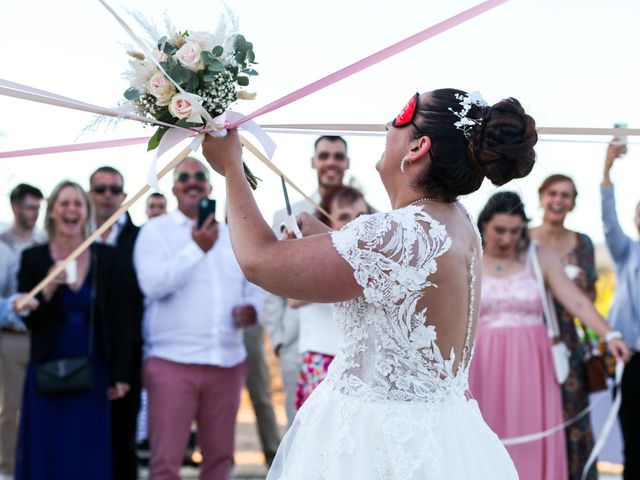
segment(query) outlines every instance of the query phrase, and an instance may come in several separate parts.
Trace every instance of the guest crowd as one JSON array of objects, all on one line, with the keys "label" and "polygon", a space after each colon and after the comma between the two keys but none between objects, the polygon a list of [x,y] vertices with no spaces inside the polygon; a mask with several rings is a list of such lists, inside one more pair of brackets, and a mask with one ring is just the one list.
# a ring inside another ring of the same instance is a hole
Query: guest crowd
[{"label": "guest crowd", "polygon": [[[202,457],[200,479],[227,480],[233,465],[235,426],[242,388],[246,385],[255,411],[265,462],[271,465],[281,437],[274,412],[264,345],[265,330],[280,364],[288,423],[325,375],[342,341],[329,304],[310,304],[266,293],[245,279],[232,250],[224,212],[202,209],[202,201],[212,195],[208,168],[196,158],[188,157],[174,170],[172,191],[178,208],[167,213],[167,199],[158,192],[146,198],[147,223],[139,228],[126,212],[31,300],[25,296],[120,208],[126,198],[124,178],[118,170],[107,166],[95,170],[85,186],[69,181],[61,181],[48,196],[44,210],[44,231],[35,228],[45,196],[37,187],[21,183],[9,194],[14,220],[0,238],[0,480],[138,479],[137,445],[144,438],[150,447],[149,472],[153,480],[176,480],[194,427]],[[532,229],[519,195],[502,190],[491,197],[477,219],[484,249],[480,316],[469,388],[489,426],[503,439],[544,431],[576,417],[589,407],[589,393],[606,387],[606,353],[628,360],[622,382],[622,403],[619,416],[624,439],[625,480],[640,477],[640,240],[627,236],[619,226],[610,172],[617,158],[626,152],[624,143],[611,143],[607,151],[601,193],[605,239],[615,265],[618,285],[607,322],[594,308],[596,273],[593,244],[587,235],[565,228],[565,219],[577,205],[578,191],[571,177],[559,174],[548,177],[538,189],[544,220]],[[314,214],[335,230],[372,211],[359,189],[342,184],[350,162],[344,138],[323,135],[315,143],[310,165],[317,173],[317,190],[310,195],[323,211],[304,201],[292,205],[293,214]],[[508,448],[522,480],[579,480],[595,441],[588,413],[557,433]],[[288,213],[284,209],[274,215],[273,229],[280,235]],[[556,351],[560,343],[567,353],[560,362]],[[640,203],[634,220],[640,236]],[[594,466],[586,478],[597,479]]]}]

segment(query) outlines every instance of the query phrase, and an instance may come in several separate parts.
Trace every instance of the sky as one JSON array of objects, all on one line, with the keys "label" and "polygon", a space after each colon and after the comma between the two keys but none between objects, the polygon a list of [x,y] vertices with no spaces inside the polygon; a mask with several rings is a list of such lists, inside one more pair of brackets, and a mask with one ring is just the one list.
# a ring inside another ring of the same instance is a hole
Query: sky
[{"label": "sky", "polygon": [[[612,127],[615,122],[626,122],[631,129],[640,127],[640,99],[635,56],[640,46],[640,3],[635,0],[513,0],[332,86],[257,119],[258,123],[387,123],[414,93],[448,86],[481,93],[490,104],[508,96],[518,98],[540,127]],[[241,31],[254,45],[259,75],[251,86],[258,98],[240,102],[232,108],[244,114],[480,2],[463,0],[364,0],[308,2],[297,0],[230,0],[227,4],[239,18]],[[25,0],[1,5],[0,30],[4,46],[0,77],[105,107],[116,107],[129,83],[121,77],[128,67],[129,37],[97,0]],[[575,179],[579,192],[577,208],[570,215],[566,226],[589,234],[597,244],[603,240],[600,216],[599,189],[607,137],[572,137],[542,136],[537,148],[538,161],[531,175],[500,188],[519,191],[534,225],[541,220],[536,188],[549,173],[566,173]],[[150,135],[154,129],[129,121],[87,132],[94,115],[0,96],[0,151]],[[36,185],[47,195],[60,180],[68,178],[88,187],[88,175],[100,165],[112,165],[124,173],[126,191],[131,195],[144,185],[151,158],[143,144],[131,147],[0,160],[0,196],[5,195],[20,181]],[[218,1],[110,0],[111,4],[140,34],[144,33],[127,12],[136,11],[163,31],[165,14],[178,29],[214,31],[223,8]],[[380,211],[391,207],[374,166],[384,148],[384,136],[347,136],[351,167],[347,178],[363,189],[369,202]],[[315,189],[316,176],[309,166],[316,134],[273,134],[278,147],[272,160],[309,194]],[[617,189],[619,219],[625,231],[636,238],[633,222],[634,206],[640,198],[640,139],[631,137],[628,154],[617,163],[612,176]],[[245,160],[263,181],[255,195],[267,220],[284,205],[279,179],[247,152]],[[497,187],[486,182],[479,191],[460,199],[475,216]],[[8,199],[0,202],[0,224],[12,221]],[[214,177],[214,196],[224,205],[224,181]],[[144,223],[144,205],[136,204],[131,211],[135,222]],[[168,177],[160,184],[175,208]],[[291,190],[292,202],[301,198]]]}]

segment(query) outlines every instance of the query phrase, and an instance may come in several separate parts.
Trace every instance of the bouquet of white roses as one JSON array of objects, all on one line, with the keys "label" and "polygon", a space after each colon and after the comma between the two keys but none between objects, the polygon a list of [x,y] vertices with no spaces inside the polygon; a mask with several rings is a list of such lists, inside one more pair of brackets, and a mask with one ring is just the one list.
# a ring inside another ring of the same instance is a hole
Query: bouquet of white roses
[{"label": "bouquet of white roses", "polygon": [[[155,59],[164,70],[171,80],[157,67],[156,63],[138,52],[129,51],[131,69],[126,75],[130,82],[130,88],[125,91],[124,95],[132,109],[139,114],[173,125],[190,128],[203,127],[206,123],[198,106],[193,104],[196,99],[211,117],[220,116],[235,100],[254,98],[251,94],[240,89],[249,85],[250,77],[258,74],[252,67],[256,62],[252,44],[239,34],[224,38],[204,32],[192,32],[184,31],[160,38],[153,52]],[[170,127],[160,126],[148,142],[148,151],[157,148],[162,137]],[[248,181],[255,190],[258,181],[245,166]],[[176,88],[176,84],[180,86],[187,95]]]}]

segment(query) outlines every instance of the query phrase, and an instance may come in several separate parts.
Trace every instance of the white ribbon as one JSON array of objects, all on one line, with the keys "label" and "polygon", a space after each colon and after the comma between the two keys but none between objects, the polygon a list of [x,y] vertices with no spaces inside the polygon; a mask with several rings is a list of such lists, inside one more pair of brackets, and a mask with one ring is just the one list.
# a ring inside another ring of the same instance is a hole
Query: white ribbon
[{"label": "white ribbon", "polygon": [[[585,480],[588,474],[589,469],[602,450],[611,431],[615,423],[620,407],[622,395],[621,396],[620,386],[624,369],[624,362],[617,362],[615,370],[615,380],[614,387],[616,392],[616,396],[607,416],[606,420],[590,454],[582,473],[581,480]],[[543,431],[527,435],[504,439],[500,439],[505,446],[517,445],[539,440],[563,430],[589,413],[605,397],[601,397],[596,401],[591,403],[588,407],[572,418],[560,424]]]},{"label": "white ribbon", "polygon": [[518,445],[520,444],[527,443],[539,440],[552,435],[563,430],[567,427],[573,424],[592,411],[595,407],[603,398],[601,397],[575,416],[568,420],[543,431],[521,436],[501,439],[501,442],[506,446]]},{"label": "white ribbon", "polygon": [[298,226],[297,221],[294,215],[289,215],[281,225],[282,232],[285,228],[289,232],[293,233],[296,238],[299,239],[303,238],[303,235]]},{"label": "white ribbon", "polygon": [[624,362],[617,362],[615,370],[615,399],[611,407],[601,431],[600,432],[585,466],[582,473],[581,480],[586,480],[590,468],[593,463],[602,450],[616,421],[620,407],[622,398],[621,387],[621,383],[624,370]]}]

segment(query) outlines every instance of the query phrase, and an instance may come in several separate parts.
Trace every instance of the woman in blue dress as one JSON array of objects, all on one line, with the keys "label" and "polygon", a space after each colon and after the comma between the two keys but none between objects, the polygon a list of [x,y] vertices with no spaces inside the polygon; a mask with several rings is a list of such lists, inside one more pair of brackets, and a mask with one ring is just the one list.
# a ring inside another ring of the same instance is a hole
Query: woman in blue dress
[{"label": "woman in blue dress", "polygon": [[[110,400],[124,396],[128,389],[131,342],[127,335],[128,314],[124,306],[126,301],[119,289],[117,264],[114,260],[115,249],[104,245],[95,245],[78,257],[77,262],[54,279],[37,297],[40,306],[24,319],[31,332],[30,361],[26,377],[17,451],[16,480],[63,480],[86,478],[94,480],[111,480],[110,427]],[[79,185],[65,180],[55,188],[48,202],[46,222],[50,243],[26,250],[22,256],[19,277],[19,290],[28,292],[43,279],[57,262],[67,257],[87,236],[90,226],[90,205],[86,194]],[[37,380],[37,370],[46,362],[65,358],[89,356],[93,383],[89,390],[56,394],[44,393]]]}]

